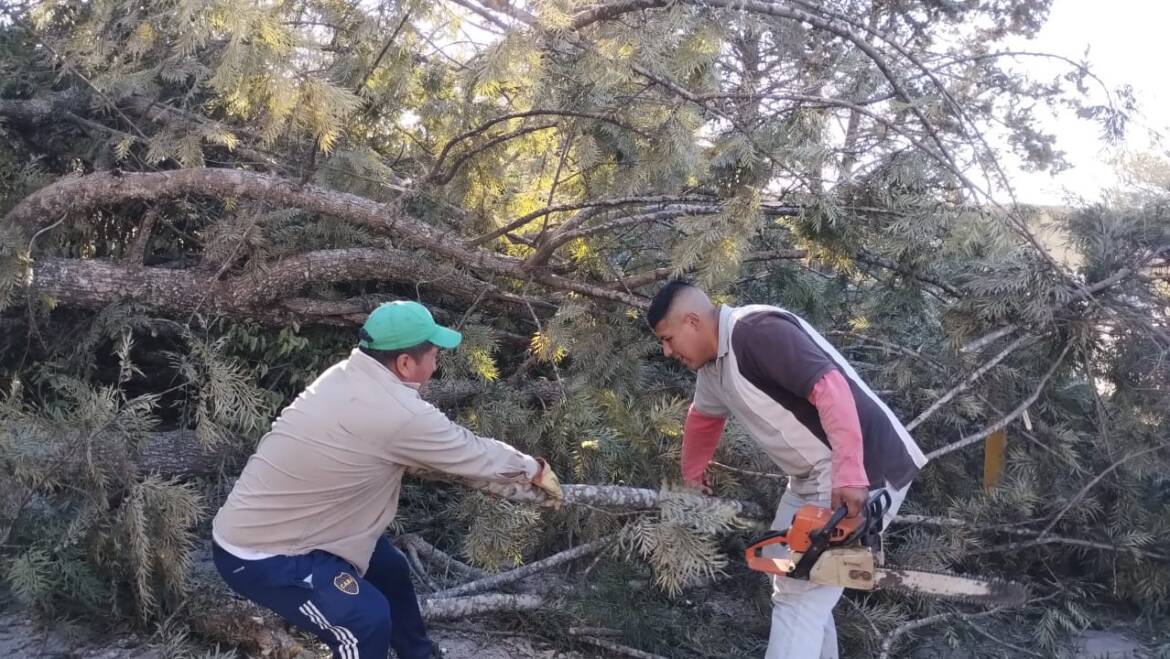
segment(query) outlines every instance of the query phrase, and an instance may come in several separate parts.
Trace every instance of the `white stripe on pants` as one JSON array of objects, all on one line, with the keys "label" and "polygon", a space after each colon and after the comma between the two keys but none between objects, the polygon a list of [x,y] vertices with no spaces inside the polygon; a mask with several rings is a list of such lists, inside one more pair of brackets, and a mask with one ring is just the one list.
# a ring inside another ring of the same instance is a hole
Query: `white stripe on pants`
[{"label": "white stripe on pants", "polygon": [[[807,581],[773,575],[772,620],[766,659],[810,659],[818,656],[822,659],[838,659],[837,637],[832,611],[844,591],[841,587],[817,585]],[[818,496],[798,495],[790,485],[781,497],[771,529],[786,530],[799,507],[810,503],[829,508],[830,502],[828,495]],[[906,495],[908,485],[900,490],[889,489],[892,505],[884,518],[887,527],[896,514]]]}]

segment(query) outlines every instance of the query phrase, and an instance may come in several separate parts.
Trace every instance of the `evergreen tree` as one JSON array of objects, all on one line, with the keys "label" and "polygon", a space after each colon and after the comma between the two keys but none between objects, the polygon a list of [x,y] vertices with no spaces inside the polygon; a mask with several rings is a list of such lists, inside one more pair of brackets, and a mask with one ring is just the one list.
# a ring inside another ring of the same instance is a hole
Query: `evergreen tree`
[{"label": "evergreen tree", "polygon": [[[1007,615],[1029,617],[1002,640],[1052,653],[1072,633],[1114,610],[1164,623],[1170,585],[1170,486],[1164,426],[1167,408],[1167,166],[1151,157],[1127,162],[1128,189],[1102,205],[1044,210],[993,201],[1012,186],[1001,162],[1008,151],[1038,169],[1063,167],[1059,144],[1036,119],[1046,107],[1069,106],[1119,136],[1134,102],[1073,60],[1056,81],[1021,76],[1005,40],[1035,34],[1047,16],[1048,1],[961,3],[918,0],[541,2],[515,6],[503,0],[364,3],[204,0],[0,3],[0,506],[0,570],[15,596],[50,613],[120,614],[146,622],[168,619],[187,590],[190,551],[205,541],[207,516],[276,410],[352,346],[354,327],[382,300],[418,298],[467,334],[429,395],[470,427],[547,456],[570,481],[657,491],[653,504],[624,510],[601,501],[554,511],[436,484],[408,488],[400,526],[488,571],[504,570],[595,540],[606,552],[573,582],[597,586],[531,623],[562,637],[565,618],[623,628],[629,643],[674,656],[746,656],[758,651],[767,620],[694,612],[684,602],[701,587],[739,601],[766,602],[766,583],[740,565],[753,511],[774,505],[780,480],[734,425],[717,454],[716,493],[737,505],[702,505],[677,485],[678,442],[692,378],[662,359],[640,313],[662,280],[691,275],[725,301],[778,303],[808,318],[839,346],[933,455],[891,536],[891,563],[998,574],[1030,583],[1037,600]],[[966,608],[881,594],[852,598],[838,612],[848,650],[858,657],[898,650],[912,621]],[[978,628],[955,615],[947,639],[980,638]],[[1002,461],[984,447],[1007,439]]]}]

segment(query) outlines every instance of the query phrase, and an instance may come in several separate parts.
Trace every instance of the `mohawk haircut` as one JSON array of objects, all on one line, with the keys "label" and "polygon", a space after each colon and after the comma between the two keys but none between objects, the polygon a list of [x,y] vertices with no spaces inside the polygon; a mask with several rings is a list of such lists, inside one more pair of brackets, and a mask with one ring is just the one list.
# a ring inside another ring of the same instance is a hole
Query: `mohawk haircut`
[{"label": "mohawk haircut", "polygon": [[653,330],[667,315],[677,295],[687,289],[696,288],[691,282],[681,279],[676,279],[670,281],[662,287],[652,300],[647,312],[646,317],[649,327]]}]

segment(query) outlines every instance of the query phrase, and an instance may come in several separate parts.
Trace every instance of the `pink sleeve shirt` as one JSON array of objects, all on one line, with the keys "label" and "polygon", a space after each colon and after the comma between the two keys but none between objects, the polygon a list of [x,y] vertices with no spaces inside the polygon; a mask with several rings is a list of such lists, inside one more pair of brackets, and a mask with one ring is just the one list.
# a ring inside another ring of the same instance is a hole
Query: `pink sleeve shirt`
[{"label": "pink sleeve shirt", "polygon": [[[813,387],[808,399],[817,409],[832,450],[832,487],[869,487],[865,470],[861,428],[855,403],[848,382],[838,370],[834,369],[824,374]],[[684,482],[697,486],[701,484],[706,469],[713,457],[726,422],[725,418],[703,414],[692,405],[686,418],[681,453],[681,469]]]}]

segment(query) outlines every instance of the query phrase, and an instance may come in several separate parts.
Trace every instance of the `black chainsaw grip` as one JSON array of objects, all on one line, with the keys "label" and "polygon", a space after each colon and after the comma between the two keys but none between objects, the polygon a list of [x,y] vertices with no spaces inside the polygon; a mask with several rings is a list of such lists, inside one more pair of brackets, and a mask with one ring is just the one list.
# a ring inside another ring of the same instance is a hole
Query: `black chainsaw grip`
[{"label": "black chainsaw grip", "polygon": [[828,539],[832,537],[832,531],[844,520],[848,513],[848,509],[846,505],[842,505],[835,511],[823,528],[815,532],[816,535],[827,533],[826,538]]}]

